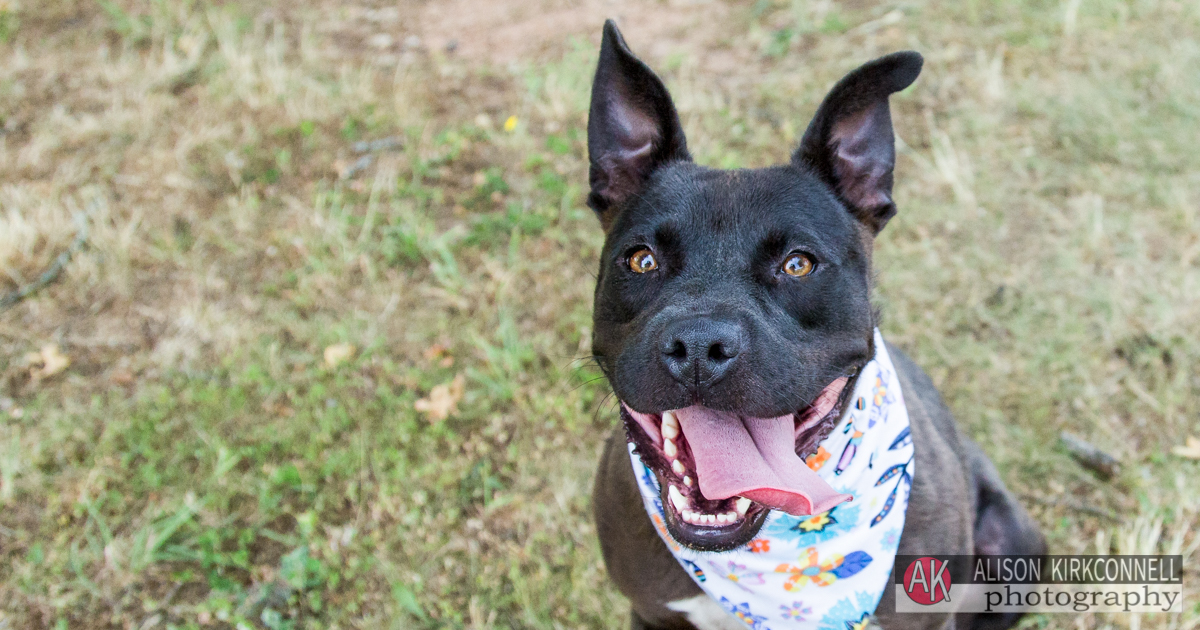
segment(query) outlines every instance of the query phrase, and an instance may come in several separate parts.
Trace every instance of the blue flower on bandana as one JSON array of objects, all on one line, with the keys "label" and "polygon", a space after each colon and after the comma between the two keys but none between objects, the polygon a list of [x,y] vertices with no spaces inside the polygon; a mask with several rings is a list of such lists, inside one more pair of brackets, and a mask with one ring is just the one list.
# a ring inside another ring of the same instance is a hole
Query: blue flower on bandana
[{"label": "blue flower on bandana", "polygon": [[866,627],[868,619],[878,604],[878,596],[865,592],[856,592],[853,600],[849,598],[844,598],[834,605],[820,621],[817,630],[860,630]]},{"label": "blue flower on bandana", "polygon": [[795,601],[790,605],[781,605],[780,608],[782,612],[781,616],[784,620],[791,621],[805,621],[808,615],[812,615],[812,608],[805,606],[799,601]]},{"label": "blue flower on bandana", "polygon": [[744,603],[735,604],[725,597],[721,597],[720,603],[728,612],[754,630],[760,630],[765,627],[761,624],[768,619],[764,616],[752,614],[748,603]]},{"label": "blue flower on bandana", "polygon": [[893,551],[897,549],[900,541],[900,528],[896,527],[884,533],[884,534],[881,540],[881,546],[884,550]]},{"label": "blue flower on bandana", "polygon": [[856,504],[841,504],[826,512],[807,516],[793,516],[782,512],[762,529],[762,536],[775,537],[781,540],[794,541],[800,547],[812,546],[820,542],[834,538],[850,530],[857,523],[860,507]]}]

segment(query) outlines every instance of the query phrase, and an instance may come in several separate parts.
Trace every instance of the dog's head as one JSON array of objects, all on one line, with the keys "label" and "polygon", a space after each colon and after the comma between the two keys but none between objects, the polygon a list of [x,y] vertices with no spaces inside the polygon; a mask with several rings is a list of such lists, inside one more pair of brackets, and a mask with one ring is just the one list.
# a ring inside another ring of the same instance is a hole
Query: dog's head
[{"label": "dog's head", "polygon": [[630,440],[659,478],[668,529],[678,542],[697,549],[729,549],[750,541],[772,507],[800,515],[824,511],[849,497],[837,494],[802,463],[837,422],[858,370],[873,357],[874,314],[869,298],[873,238],[896,212],[891,198],[895,152],[888,96],[915,81],[923,61],[916,52],[895,53],[868,63],[843,78],[824,99],[789,164],[755,170],[714,170],[693,164],[673,102],[660,79],[631,53],[611,20],[605,26],[588,123],[591,192],[588,199],[606,233],[595,296],[593,353],[616,393]]}]

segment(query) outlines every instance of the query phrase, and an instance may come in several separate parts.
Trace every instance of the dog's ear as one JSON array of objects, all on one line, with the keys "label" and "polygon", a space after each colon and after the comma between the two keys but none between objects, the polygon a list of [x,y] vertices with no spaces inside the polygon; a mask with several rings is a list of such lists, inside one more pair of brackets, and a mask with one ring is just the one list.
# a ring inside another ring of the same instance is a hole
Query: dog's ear
[{"label": "dog's ear", "polygon": [[914,51],[894,53],[867,63],[847,75],[835,85],[820,106],[792,158],[793,164],[811,169],[835,191],[859,221],[877,234],[896,212],[892,194],[895,154],[893,130],[888,101],[889,95],[908,87],[919,75],[923,62],[922,56]]},{"label": "dog's ear", "polygon": [[609,20],[605,23],[598,65],[593,84],[588,126],[589,176],[591,190],[587,202],[597,213],[605,230],[609,229],[619,206],[632,196],[638,193],[654,170],[669,161],[691,159],[675,107],[662,81],[629,50],[614,22]]}]

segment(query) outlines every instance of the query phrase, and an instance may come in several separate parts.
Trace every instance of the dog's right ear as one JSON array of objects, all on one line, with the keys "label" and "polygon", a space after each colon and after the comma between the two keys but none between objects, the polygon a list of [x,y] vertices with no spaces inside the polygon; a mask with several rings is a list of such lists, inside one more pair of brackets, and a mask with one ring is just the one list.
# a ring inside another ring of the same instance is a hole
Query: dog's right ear
[{"label": "dog's right ear", "polygon": [[593,84],[588,126],[589,176],[591,190],[587,204],[596,211],[605,231],[609,229],[621,205],[639,192],[655,169],[670,161],[690,159],[676,109],[662,81],[629,50],[614,22],[610,19],[605,23],[598,65]]}]

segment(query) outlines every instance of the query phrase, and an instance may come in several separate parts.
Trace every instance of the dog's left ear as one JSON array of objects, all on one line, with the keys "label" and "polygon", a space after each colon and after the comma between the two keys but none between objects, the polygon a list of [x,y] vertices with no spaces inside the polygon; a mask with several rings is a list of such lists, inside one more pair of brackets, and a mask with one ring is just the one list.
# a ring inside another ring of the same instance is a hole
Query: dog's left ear
[{"label": "dog's left ear", "polygon": [[859,221],[877,234],[896,213],[892,193],[895,158],[894,137],[888,101],[889,95],[908,87],[919,75],[923,62],[922,56],[914,51],[894,53],[867,63],[850,73],[837,83],[821,104],[792,158],[794,164],[812,170],[835,191]]},{"label": "dog's left ear", "polygon": [[691,159],[677,113],[670,96],[661,80],[629,50],[614,22],[609,20],[605,22],[598,66],[593,84],[588,124],[589,176],[591,188],[587,203],[597,212],[605,231],[609,229],[620,206],[641,190],[655,169],[670,161]]}]

